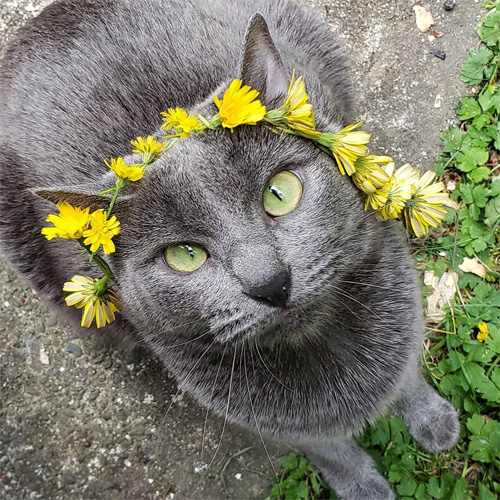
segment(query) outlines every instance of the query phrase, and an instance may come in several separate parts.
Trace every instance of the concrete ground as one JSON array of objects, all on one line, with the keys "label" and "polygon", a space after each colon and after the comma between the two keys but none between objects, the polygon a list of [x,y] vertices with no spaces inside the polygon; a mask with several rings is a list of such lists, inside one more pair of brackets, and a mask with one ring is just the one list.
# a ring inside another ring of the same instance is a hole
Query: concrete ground
[{"label": "concrete ground", "polygon": [[[209,415],[203,455],[201,446],[206,412],[186,395],[178,394],[175,383],[157,362],[140,352],[131,358],[108,348],[102,338],[83,335],[60,319],[10,270],[5,262],[0,261],[0,499],[91,499],[98,498],[131,499],[155,498],[166,499],[236,499],[265,498],[272,483],[268,459],[258,439],[234,427],[227,428],[218,454],[210,470],[206,470],[219,441],[222,421]],[[352,63],[356,86],[359,118],[373,135],[373,152],[393,155],[399,162],[408,161],[421,168],[430,168],[439,149],[439,133],[453,122],[457,98],[469,90],[459,82],[459,67],[470,49],[478,45],[474,30],[482,15],[480,0],[458,0],[455,10],[446,13],[442,8],[443,0],[428,0],[426,4],[434,15],[435,29],[444,35],[437,39],[416,29],[412,0],[301,0],[319,13],[343,41]],[[37,14],[51,0],[4,0],[0,5],[0,46],[4,45],[25,20]],[[439,59],[428,52],[432,47],[446,52],[446,60]],[[274,459],[289,451],[269,446]]]}]

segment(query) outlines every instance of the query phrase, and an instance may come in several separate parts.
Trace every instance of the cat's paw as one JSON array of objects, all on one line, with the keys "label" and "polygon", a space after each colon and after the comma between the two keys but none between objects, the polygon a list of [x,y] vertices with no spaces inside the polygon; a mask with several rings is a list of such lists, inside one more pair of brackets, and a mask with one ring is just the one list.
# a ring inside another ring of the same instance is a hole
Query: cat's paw
[{"label": "cat's paw", "polygon": [[460,431],[459,422],[457,412],[453,405],[434,393],[432,399],[427,407],[416,413],[410,418],[405,418],[410,433],[423,448],[431,452],[436,452],[449,449],[455,446],[458,440]]},{"label": "cat's paw", "polygon": [[339,500],[395,500],[395,495],[391,489],[388,482],[381,476],[377,477],[373,477],[357,487],[353,486],[351,490],[344,495],[338,495]]}]

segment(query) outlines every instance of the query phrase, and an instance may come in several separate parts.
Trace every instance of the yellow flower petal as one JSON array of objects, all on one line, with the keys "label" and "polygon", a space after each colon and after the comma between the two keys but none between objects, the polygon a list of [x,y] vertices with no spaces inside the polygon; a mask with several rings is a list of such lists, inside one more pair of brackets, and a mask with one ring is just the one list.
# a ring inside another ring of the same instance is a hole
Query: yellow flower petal
[{"label": "yellow flower petal", "polygon": [[91,227],[83,233],[85,245],[90,245],[91,252],[97,252],[101,244],[105,254],[113,253],[115,250],[115,246],[111,239],[120,232],[120,224],[116,217],[112,216],[108,219],[104,210],[99,210],[94,212],[90,216],[90,223]]},{"label": "yellow flower petal", "polygon": [[320,132],[315,130],[314,116],[312,104],[308,103],[309,98],[301,75],[296,81],[294,72],[289,87],[287,97],[284,104],[281,109],[284,111],[284,125],[289,128],[298,132],[303,136],[312,139],[319,138]]},{"label": "yellow flower petal", "polygon": [[448,200],[448,196],[444,191],[444,186],[442,182],[433,182],[436,175],[434,171],[426,171],[415,184],[415,190],[411,198],[406,202],[402,219],[407,230],[412,231],[417,237],[421,237],[427,234],[428,227],[438,227],[442,219],[446,216],[447,212],[442,205]]},{"label": "yellow flower petal", "polygon": [[146,154],[155,159],[160,155],[166,143],[157,141],[152,136],[148,136],[145,138],[141,137],[137,137],[135,141],[134,140],[130,141],[132,146],[134,146],[133,153],[140,154]]},{"label": "yellow flower petal", "polygon": [[180,135],[181,138],[185,138],[192,132],[198,131],[202,126],[198,119],[196,117],[188,115],[185,109],[177,107],[178,108],[169,108],[167,112],[162,112],[163,122],[162,128],[167,131],[174,128],[176,133]]},{"label": "yellow flower petal", "polygon": [[485,342],[489,335],[489,330],[487,325],[485,322],[481,322],[478,326],[479,332],[477,335],[477,340],[480,342]]},{"label": "yellow flower petal", "polygon": [[107,278],[93,279],[76,275],[68,282],[64,283],[63,290],[72,292],[65,299],[67,305],[76,307],[78,309],[84,308],[82,315],[81,326],[89,328],[95,319],[97,328],[103,327],[115,320],[115,312],[119,312],[121,307],[119,299],[115,291],[107,285]]},{"label": "yellow flower petal", "polygon": [[233,80],[223,97],[222,101],[215,96],[213,98],[215,103],[218,108],[222,126],[232,130],[237,126],[244,124],[250,125],[254,125],[264,119],[266,108],[261,104],[260,100],[255,100],[260,93],[249,86],[242,86],[242,80]]},{"label": "yellow flower petal", "polygon": [[109,164],[106,160],[105,164],[120,178],[124,180],[135,182],[139,180],[143,177],[144,173],[144,167],[135,165],[127,165],[124,161],[122,157],[112,158],[111,159]]},{"label": "yellow flower petal", "polygon": [[44,227],[41,232],[49,240],[54,238],[69,239],[77,239],[81,238],[84,230],[88,227],[89,221],[89,214],[90,208],[80,209],[82,208],[74,207],[65,201],[57,205],[57,209],[59,210],[59,215],[49,214],[45,221],[52,223],[55,227]]},{"label": "yellow flower petal", "polygon": [[374,194],[376,190],[381,188],[390,182],[390,177],[384,170],[383,166],[394,161],[392,158],[385,156],[380,156],[370,155],[368,156],[362,156],[358,157],[355,163],[355,172],[352,177],[354,182],[358,188],[367,194]]},{"label": "yellow flower petal", "polygon": [[91,300],[85,305],[85,307],[82,315],[81,326],[84,327],[89,328],[91,325],[95,317],[96,311],[95,302]]},{"label": "yellow flower petal", "polygon": [[[380,215],[386,220],[399,217],[406,203],[412,196],[415,191],[415,185],[419,178],[419,172],[408,164],[405,164],[395,171],[391,178],[392,182],[389,188],[385,186],[381,189],[387,192],[387,202],[378,210]],[[385,167],[386,172],[392,172],[394,168],[394,164],[388,163]]]},{"label": "yellow flower petal", "polygon": [[348,126],[338,132],[333,132],[321,133],[319,138],[315,141],[332,151],[332,153],[342,174],[346,174],[350,176],[354,174],[356,170],[355,163],[360,156],[366,156],[367,150],[367,145],[370,139],[370,134],[364,131],[356,131],[355,129],[361,126],[362,122]]}]

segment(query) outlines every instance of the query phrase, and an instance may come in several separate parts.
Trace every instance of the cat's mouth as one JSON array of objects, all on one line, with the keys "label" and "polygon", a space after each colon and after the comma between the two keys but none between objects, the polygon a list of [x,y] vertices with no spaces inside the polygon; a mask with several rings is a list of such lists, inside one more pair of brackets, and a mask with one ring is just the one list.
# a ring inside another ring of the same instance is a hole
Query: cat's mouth
[{"label": "cat's mouth", "polygon": [[247,332],[247,335],[264,342],[281,341],[284,337],[289,339],[299,337],[306,334],[304,325],[309,324],[314,321],[306,310],[295,308],[276,312],[266,318],[255,328]]}]

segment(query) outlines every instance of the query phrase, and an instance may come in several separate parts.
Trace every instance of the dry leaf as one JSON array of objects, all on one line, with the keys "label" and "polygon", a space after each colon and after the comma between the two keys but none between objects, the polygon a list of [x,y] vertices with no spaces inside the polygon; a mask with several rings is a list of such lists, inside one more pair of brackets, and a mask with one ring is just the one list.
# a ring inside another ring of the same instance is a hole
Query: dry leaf
[{"label": "dry leaf", "polygon": [[448,198],[444,203],[443,201],[443,205],[449,208],[451,208],[457,210],[460,208],[460,204],[454,200],[453,200],[450,198]]},{"label": "dry leaf", "polygon": [[459,269],[465,272],[473,273],[482,278],[486,278],[486,268],[479,261],[477,257],[474,257],[473,259],[465,257],[462,264],[458,266]]},{"label": "dry leaf", "polygon": [[416,15],[416,24],[419,31],[423,33],[427,32],[434,23],[433,17],[431,13],[424,7],[417,5],[413,7]]},{"label": "dry leaf", "polygon": [[445,308],[453,298],[456,292],[456,285],[458,277],[457,273],[453,271],[446,272],[439,278],[435,275],[433,270],[424,272],[424,281],[425,285],[430,286],[434,289],[432,294],[427,297],[426,319],[430,322],[435,323],[440,323],[446,316],[446,312]]}]

